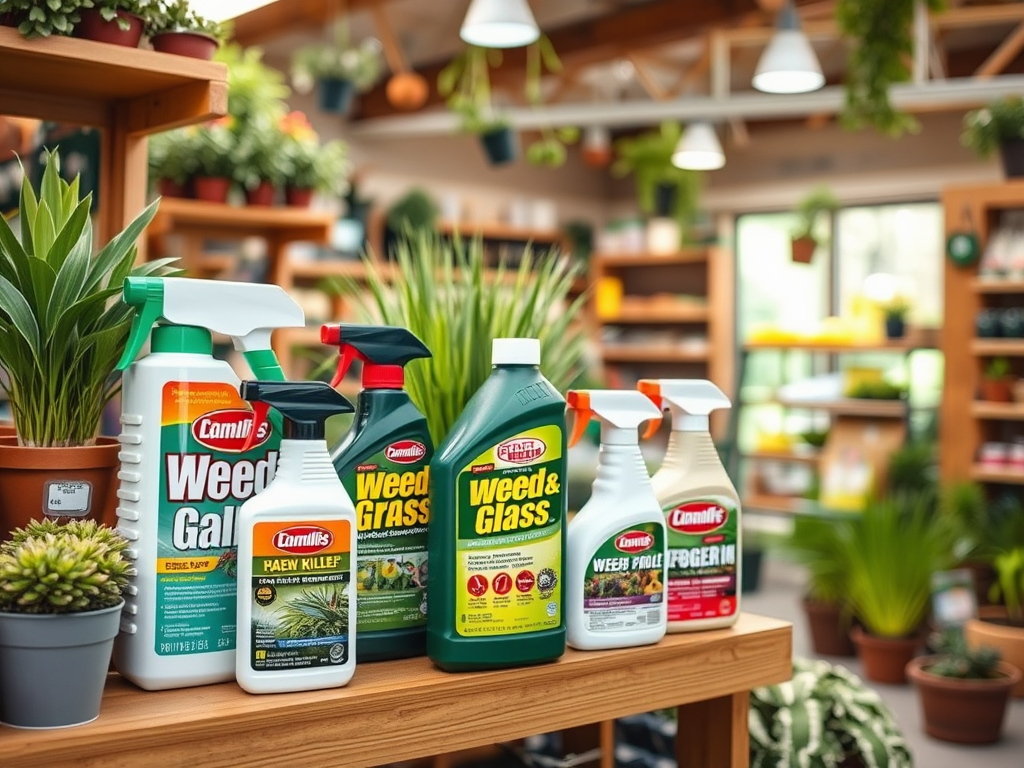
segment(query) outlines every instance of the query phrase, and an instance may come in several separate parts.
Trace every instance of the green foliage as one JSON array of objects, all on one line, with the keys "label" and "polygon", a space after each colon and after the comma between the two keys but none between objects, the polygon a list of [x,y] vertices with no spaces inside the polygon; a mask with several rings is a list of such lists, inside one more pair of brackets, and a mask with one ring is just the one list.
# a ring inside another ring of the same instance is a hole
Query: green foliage
[{"label": "green foliage", "polygon": [[896,296],[882,306],[885,316],[890,319],[897,319],[901,320],[906,318],[912,308],[911,302],[906,298],[902,296]]},{"label": "green foliage", "polygon": [[840,605],[845,602],[847,579],[845,558],[846,552],[837,527],[832,521],[826,518],[810,516],[797,516],[794,521],[793,531],[784,546],[807,569],[809,580],[807,594],[812,600]]},{"label": "green foliage", "polygon": [[[543,106],[543,99],[541,85],[542,77],[545,72],[556,74],[562,72],[562,64],[548,36],[542,33],[538,40],[527,47],[525,94],[527,102],[536,108]],[[579,140],[580,132],[578,128],[572,126],[554,127],[549,124],[541,127],[541,137],[526,147],[526,159],[530,164],[555,168],[563,166],[567,158],[566,145],[574,143]]]},{"label": "green foliage", "polygon": [[349,602],[347,594],[348,584],[331,583],[305,589],[299,597],[286,601],[275,614],[280,631],[287,637],[296,638],[322,637],[347,634],[349,630]]},{"label": "green foliage", "polygon": [[7,0],[0,8],[0,12],[18,14],[21,19],[18,30],[21,35],[27,38],[48,37],[52,35],[71,35],[75,26],[80,20],[80,10],[84,7],[89,7],[85,0],[46,0],[42,3],[37,0]]},{"label": "green foliage", "polygon": [[1024,98],[1017,96],[1010,96],[993,101],[986,107],[968,112],[964,119],[964,130],[961,136],[961,143],[975,152],[982,158],[986,158],[994,154],[1002,143],[1015,139],[1024,139]]},{"label": "green foliage", "polygon": [[[841,120],[846,127],[860,129],[870,126],[893,137],[919,130],[919,124],[912,116],[898,110],[891,104],[889,91],[892,85],[910,79],[909,63],[913,55],[912,24],[916,0],[837,0],[836,17],[841,33],[850,42],[846,76],[846,98]],[[944,0],[925,0],[929,10],[941,10],[945,4]]]},{"label": "green foliage", "polygon": [[887,400],[898,400],[904,398],[907,393],[907,386],[899,385],[883,380],[874,381],[866,380],[858,383],[847,392],[847,397],[858,399]]},{"label": "green foliage", "polygon": [[866,768],[912,768],[912,757],[893,715],[877,693],[844,668],[824,661],[794,659],[792,680],[782,684],[752,690],[748,721],[750,734],[751,768],[831,768],[844,765],[862,765]]},{"label": "green foliage", "polygon": [[189,0],[157,0],[147,18],[146,33],[151,36],[168,32],[190,32],[204,34],[214,38],[222,43],[227,37],[227,31],[224,24],[207,19],[201,16],[191,8]]},{"label": "green foliage", "polygon": [[235,134],[235,142],[230,152],[233,179],[247,189],[253,189],[266,180],[275,186],[284,185],[291,167],[286,154],[282,149],[285,137],[278,126],[264,121],[257,121]]},{"label": "green foliage", "polygon": [[347,188],[346,177],[350,168],[347,145],[340,141],[332,141],[320,146],[319,141],[304,141],[286,140],[281,147],[285,164],[287,184],[295,188],[312,189],[335,196],[343,194]]},{"label": "green foliage", "polygon": [[238,140],[226,121],[217,121],[206,126],[185,128],[186,135],[190,137],[189,145],[192,149],[195,175],[200,177],[221,178],[232,178],[237,170],[234,155]]},{"label": "green foliage", "polygon": [[807,238],[817,239],[815,235],[816,228],[823,215],[830,214],[839,209],[840,204],[829,186],[823,185],[814,189],[797,204],[795,211],[799,218],[798,223],[792,232],[792,237],[796,239]]},{"label": "green foliage", "polygon": [[495,114],[491,101],[490,68],[500,66],[503,56],[499,49],[491,49],[474,46],[469,46],[455,58],[439,73],[437,84],[438,92],[445,97],[448,108],[460,117],[462,132],[478,135],[487,133],[509,126],[507,119]]},{"label": "green foliage", "polygon": [[427,192],[420,188],[413,188],[393,204],[387,214],[387,226],[396,233],[404,233],[423,230],[432,231],[435,227],[438,211],[437,205]]},{"label": "green foliage", "polygon": [[263,122],[277,124],[288,111],[286,101],[291,92],[281,72],[263,63],[261,49],[252,47],[244,48],[236,44],[221,46],[214,59],[228,66],[229,113],[233,119],[234,130],[240,132],[250,125]]},{"label": "green foliage", "polygon": [[196,130],[178,129],[172,131],[156,134],[150,138],[148,159],[150,179],[169,179],[180,184],[184,184],[195,175],[199,169],[196,148]]},{"label": "green foliage", "polygon": [[120,602],[122,590],[127,583],[131,562],[122,557],[128,543],[113,530],[94,521],[73,521],[61,526],[51,520],[32,521],[23,529],[14,530],[11,539],[0,546],[0,610],[7,612],[42,614],[87,612],[115,606]]},{"label": "green foliage", "polygon": [[1006,606],[1009,623],[1016,626],[1024,627],[1024,543],[1012,547],[1008,546],[997,552],[991,561],[997,575],[997,580],[993,587],[990,597],[994,601],[1002,599]]},{"label": "green foliage", "polygon": [[328,78],[350,81],[359,93],[369,90],[380,77],[383,67],[379,45],[376,40],[368,39],[356,46],[350,44],[347,22],[341,21],[335,26],[335,42],[328,44],[320,43],[306,46],[298,50],[292,58],[292,78],[297,90],[304,92],[310,90],[316,80]]},{"label": "green foliage", "polygon": [[441,443],[467,403],[491,372],[491,344],[495,337],[532,337],[541,339],[541,371],[562,393],[577,374],[585,343],[585,332],[575,321],[585,305],[585,294],[569,303],[568,294],[581,269],[553,250],[537,257],[528,248],[517,270],[510,269],[502,256],[496,270],[488,270],[481,240],[449,240],[434,233],[420,231],[401,237],[396,249],[393,278],[372,261],[367,263],[367,290],[352,280],[341,283],[339,289],[356,304],[366,321],[408,328],[432,351],[432,358],[412,361],[406,369],[406,387],[415,404],[426,414],[434,444]]},{"label": "green foliage", "polygon": [[1008,377],[1011,373],[1011,367],[1009,361],[1006,357],[994,357],[985,368],[984,375],[986,379],[995,380],[999,380]]},{"label": "green foliage", "polygon": [[937,485],[937,473],[935,444],[920,441],[906,444],[892,453],[889,459],[887,471],[888,485],[890,492],[894,494],[927,494],[934,497]]},{"label": "green foliage", "polygon": [[929,673],[943,677],[968,680],[979,680],[1001,678],[998,668],[1001,653],[996,649],[984,646],[974,650],[969,648],[960,629],[948,628],[942,632],[933,634],[930,643],[941,657],[937,662],[926,668]]},{"label": "green foliage", "polygon": [[94,7],[98,9],[103,19],[109,22],[116,20],[119,27],[122,31],[127,31],[130,27],[130,20],[120,14],[131,14],[141,17],[144,22],[157,13],[157,5],[159,0],[83,0],[83,7]]},{"label": "green foliage", "polygon": [[20,205],[20,241],[7,222],[0,217],[0,363],[7,371],[10,381],[3,385],[8,392],[20,441],[31,446],[78,446],[93,443],[104,406],[116,390],[118,379],[113,373],[126,343],[134,312],[120,300],[123,281],[127,275],[166,275],[171,258],[136,266],[136,241],[156,213],[156,202],[92,257],[93,235],[90,217],[91,195],[80,201],[78,176],[70,185],[59,177],[59,158],[56,152],[45,155],[46,165],[38,197],[26,177],[22,185]]}]

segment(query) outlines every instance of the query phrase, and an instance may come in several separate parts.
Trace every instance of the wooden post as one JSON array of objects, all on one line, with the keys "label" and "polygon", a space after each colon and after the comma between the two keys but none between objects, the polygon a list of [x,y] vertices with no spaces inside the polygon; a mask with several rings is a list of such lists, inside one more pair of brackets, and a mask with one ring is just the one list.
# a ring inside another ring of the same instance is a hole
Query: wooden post
[{"label": "wooden post", "polygon": [[678,768],[749,768],[749,741],[748,722],[749,692],[742,692],[678,707],[678,729],[676,739],[676,749]]}]

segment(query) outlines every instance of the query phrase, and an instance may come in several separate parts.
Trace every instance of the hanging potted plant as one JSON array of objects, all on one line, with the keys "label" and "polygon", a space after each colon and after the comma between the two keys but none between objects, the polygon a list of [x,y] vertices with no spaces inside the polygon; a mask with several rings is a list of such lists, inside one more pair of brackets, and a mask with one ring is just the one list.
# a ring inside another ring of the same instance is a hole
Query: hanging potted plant
[{"label": "hanging potted plant", "polygon": [[201,16],[190,7],[189,0],[158,0],[157,4],[147,20],[146,32],[153,47],[156,51],[206,60],[212,59],[225,36],[224,26]]},{"label": "hanging potted plant", "polygon": [[245,190],[247,204],[257,206],[270,206],[274,204],[277,189],[283,187],[289,167],[282,148],[286,137],[277,126],[266,121],[260,121],[246,126],[237,137],[237,143],[232,153],[233,178]]},{"label": "hanging potted plant", "polygon": [[237,143],[235,135],[230,126],[234,125],[234,118],[226,116],[203,126],[186,128],[186,132],[191,135],[195,161],[194,192],[196,199],[218,203],[226,203],[231,188],[235,167],[233,156]]},{"label": "hanging potted plant", "polygon": [[996,357],[986,366],[982,376],[981,387],[982,400],[990,402],[1008,403],[1013,401],[1013,384],[1016,379],[1011,372],[1011,365],[1006,357]]},{"label": "hanging potted plant", "polygon": [[376,40],[368,39],[356,46],[350,46],[347,24],[342,20],[336,25],[334,43],[308,45],[297,51],[292,60],[292,77],[295,88],[301,93],[308,92],[315,84],[318,90],[321,111],[344,115],[349,114],[354,94],[367,91],[381,77],[382,65],[379,45]]},{"label": "hanging potted plant", "polygon": [[824,237],[819,241],[815,234],[822,216],[835,212],[839,207],[839,202],[829,188],[823,186],[814,190],[799,202],[795,210],[799,220],[791,235],[791,258],[795,263],[810,264],[819,245],[825,242]]},{"label": "hanging potted plant", "polygon": [[18,728],[60,728],[88,723],[98,717],[114,639],[118,632],[125,585],[132,562],[123,556],[128,543],[110,528],[91,521],[72,521],[63,526],[50,521],[32,521],[0,546],[0,722]]},{"label": "hanging potted plant", "polygon": [[[558,75],[562,70],[562,64],[548,36],[542,34],[537,41],[529,45],[526,52],[526,73],[524,90],[526,101],[536,109],[543,108],[543,97],[541,85],[542,76],[547,72]],[[566,146],[579,140],[580,130],[573,126],[560,126],[556,128],[549,124],[540,127],[540,137],[526,147],[526,158],[529,164],[554,168],[563,166],[567,158]]]},{"label": "hanging potted plant", "polygon": [[158,192],[163,197],[188,197],[189,185],[198,168],[196,149],[196,132],[185,129],[178,129],[150,136],[148,148],[149,175],[151,183],[155,180]]},{"label": "hanging potted plant", "polygon": [[281,150],[285,164],[285,183],[286,201],[289,206],[308,207],[311,203],[313,194],[317,191],[335,197],[342,195],[347,189],[346,178],[350,169],[346,144],[340,141],[332,141],[322,145],[303,112],[292,112],[281,121],[281,128],[285,137]]},{"label": "hanging potted plant", "polygon": [[1024,177],[1024,98],[1017,96],[1008,96],[994,101],[986,107],[967,113],[964,120],[964,130],[961,136],[961,143],[971,149],[981,158],[988,158],[998,150],[1005,176],[1010,179]]},{"label": "hanging potted plant", "polygon": [[27,179],[23,182],[20,205],[21,241],[0,216],[0,363],[7,373],[6,389],[17,430],[17,438],[0,438],[0,531],[5,532],[43,515],[89,517],[114,522],[119,445],[117,440],[95,436],[104,407],[119,386],[115,368],[129,333],[133,312],[118,299],[125,275],[168,275],[167,260],[151,262],[135,267],[136,241],[157,211],[154,203],[92,257],[93,234],[90,216],[91,194],[79,201],[79,179],[69,184],[59,177],[59,156],[49,152],[38,197]]},{"label": "hanging potted plant", "polygon": [[137,48],[145,30],[147,20],[155,13],[155,0],[83,0],[80,22],[75,27],[76,36],[101,42],[133,48]]},{"label": "hanging potted plant", "polygon": [[52,35],[63,36],[71,35],[81,18],[81,10],[88,5],[84,0],[55,0],[41,3],[36,0],[6,0],[0,13],[0,25],[17,27],[20,34],[26,38],[48,37]]},{"label": "hanging potted plant", "polygon": [[897,296],[883,306],[885,318],[885,328],[886,338],[890,340],[899,340],[904,338],[907,327],[906,320],[911,308],[910,302],[902,296]]}]

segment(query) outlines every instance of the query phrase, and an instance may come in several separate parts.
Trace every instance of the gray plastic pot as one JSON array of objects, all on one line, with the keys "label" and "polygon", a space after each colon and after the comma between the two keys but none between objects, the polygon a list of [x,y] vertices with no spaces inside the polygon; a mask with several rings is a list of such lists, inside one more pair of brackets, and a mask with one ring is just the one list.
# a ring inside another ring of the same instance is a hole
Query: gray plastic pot
[{"label": "gray plastic pot", "polygon": [[83,613],[38,615],[0,612],[0,722],[18,728],[58,728],[84,724],[95,720],[98,716],[114,640],[119,628],[122,603],[109,609]]}]

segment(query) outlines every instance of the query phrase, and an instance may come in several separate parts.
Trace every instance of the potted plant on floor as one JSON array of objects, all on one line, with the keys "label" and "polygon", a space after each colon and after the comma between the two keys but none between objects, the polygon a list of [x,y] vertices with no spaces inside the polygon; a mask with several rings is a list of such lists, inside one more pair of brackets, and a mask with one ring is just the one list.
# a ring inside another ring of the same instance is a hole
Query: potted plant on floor
[{"label": "potted plant on floor", "polygon": [[81,11],[84,5],[83,0],[57,0],[41,3],[36,0],[6,0],[0,13],[7,25],[16,26],[20,34],[27,38],[48,37],[52,35],[64,36],[71,35],[81,18]]},{"label": "potted plant on floor", "polygon": [[132,563],[122,555],[128,544],[113,530],[94,521],[72,521],[65,525],[49,521],[35,522],[13,532],[11,539],[0,545],[0,723],[22,728],[57,728],[83,724],[97,719],[123,603],[122,595]]},{"label": "potted plant on floor", "polygon": [[822,186],[813,190],[799,202],[794,211],[798,217],[798,222],[791,234],[791,257],[793,262],[807,264],[812,262],[814,254],[819,246],[826,242],[825,238],[817,234],[823,218],[839,209],[839,202],[829,187]]},{"label": "potted plant on floor", "polygon": [[155,180],[158,193],[163,197],[188,197],[189,185],[198,168],[195,137],[195,132],[183,128],[152,135],[149,140],[148,154],[149,174],[151,182]]},{"label": "potted plant on floor", "polygon": [[315,84],[318,89],[320,110],[345,116],[349,113],[354,95],[368,90],[381,76],[382,64],[379,44],[374,40],[368,39],[353,47],[349,41],[347,24],[343,21],[336,26],[334,42],[306,46],[297,51],[292,60],[292,78],[295,89],[301,93],[308,92]]},{"label": "potted plant on floor", "polygon": [[147,21],[156,11],[155,0],[84,0],[80,23],[75,28],[76,36],[88,39],[131,48],[137,48],[141,40]]},{"label": "potted plant on floor", "polygon": [[851,633],[866,678],[875,682],[898,684],[905,682],[905,667],[921,644],[920,629],[929,609],[932,573],[952,565],[957,533],[952,521],[933,514],[931,498],[906,495],[868,503],[860,515],[837,523],[847,575],[847,600],[862,626],[855,626]]},{"label": "potted plant on floor", "polygon": [[346,179],[350,169],[347,147],[342,141],[332,141],[322,145],[303,112],[291,112],[282,120],[281,125],[285,138],[281,148],[286,169],[285,176],[286,201],[289,206],[308,207],[311,203],[314,192],[319,192],[335,197],[342,195],[348,187]]},{"label": "potted plant on floor", "polygon": [[201,16],[191,8],[189,0],[159,0],[147,19],[146,32],[154,49],[157,51],[206,60],[212,59],[225,36],[224,26]]},{"label": "potted plant on floor", "polygon": [[998,150],[1000,155],[1005,176],[1010,179],[1024,176],[1024,98],[1017,96],[1009,96],[995,100],[986,107],[967,113],[964,120],[964,130],[961,136],[961,143],[971,149],[981,158],[988,158]]},{"label": "potted plant on floor", "polygon": [[23,182],[20,201],[21,241],[15,235],[7,221],[0,218],[0,364],[8,374],[5,384],[17,430],[17,438],[0,438],[0,533],[47,515],[88,516],[114,523],[119,445],[116,439],[96,438],[103,409],[118,387],[116,366],[128,336],[133,314],[120,300],[123,280],[128,275],[169,275],[168,259],[135,266],[136,241],[157,211],[154,203],[93,256],[93,234],[90,216],[91,194],[79,201],[79,179],[69,184],[59,177],[59,156],[48,153],[38,198],[27,179]]},{"label": "potted plant on floor", "polygon": [[234,154],[237,142],[236,137],[230,126],[234,124],[234,118],[228,116],[202,126],[186,128],[187,135],[191,138],[194,151],[195,175],[193,181],[195,198],[209,202],[226,203],[229,195],[235,170]]},{"label": "potted plant on floor", "polygon": [[981,383],[981,389],[982,399],[989,402],[1010,403],[1013,399],[1013,385],[1015,378],[1011,373],[1011,368],[1008,359],[1004,357],[996,357],[991,360],[984,370]]},{"label": "potted plant on floor", "polygon": [[962,633],[952,628],[933,638],[930,644],[936,649],[937,655],[914,659],[907,666],[907,675],[917,689],[926,733],[939,740],[968,744],[985,744],[999,741],[1011,688],[1023,679],[1019,668],[1001,661],[999,651],[984,646],[973,650],[967,647]]},{"label": "potted plant on floor", "polygon": [[906,320],[911,308],[910,302],[905,297],[897,296],[883,306],[885,318],[885,326],[886,338],[890,340],[900,340],[905,337],[907,325]]}]

